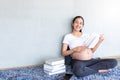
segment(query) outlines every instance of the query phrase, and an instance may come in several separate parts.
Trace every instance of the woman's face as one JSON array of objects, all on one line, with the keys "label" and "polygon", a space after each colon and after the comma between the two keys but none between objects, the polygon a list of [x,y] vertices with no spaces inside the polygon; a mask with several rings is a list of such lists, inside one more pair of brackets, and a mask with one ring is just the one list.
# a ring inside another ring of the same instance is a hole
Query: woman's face
[{"label": "woman's face", "polygon": [[80,31],[82,29],[83,25],[83,20],[80,18],[76,18],[72,25],[73,26],[73,30],[78,31]]}]

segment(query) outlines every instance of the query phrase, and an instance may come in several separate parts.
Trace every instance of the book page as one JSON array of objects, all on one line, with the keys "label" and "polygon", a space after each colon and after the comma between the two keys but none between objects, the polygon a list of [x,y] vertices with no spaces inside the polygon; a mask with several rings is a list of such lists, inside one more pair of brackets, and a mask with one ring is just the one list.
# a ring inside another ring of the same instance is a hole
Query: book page
[{"label": "book page", "polygon": [[88,46],[88,48],[94,48],[97,43],[99,40],[99,34],[93,33],[91,34],[90,35],[86,41],[85,42],[85,46]]}]

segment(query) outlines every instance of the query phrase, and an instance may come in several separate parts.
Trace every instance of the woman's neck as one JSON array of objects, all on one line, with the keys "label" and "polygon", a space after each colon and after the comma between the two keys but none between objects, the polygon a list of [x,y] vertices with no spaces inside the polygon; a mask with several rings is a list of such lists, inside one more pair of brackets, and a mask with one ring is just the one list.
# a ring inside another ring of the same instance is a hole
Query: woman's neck
[{"label": "woman's neck", "polygon": [[73,31],[72,34],[77,37],[80,37],[82,34],[82,32],[77,31]]}]

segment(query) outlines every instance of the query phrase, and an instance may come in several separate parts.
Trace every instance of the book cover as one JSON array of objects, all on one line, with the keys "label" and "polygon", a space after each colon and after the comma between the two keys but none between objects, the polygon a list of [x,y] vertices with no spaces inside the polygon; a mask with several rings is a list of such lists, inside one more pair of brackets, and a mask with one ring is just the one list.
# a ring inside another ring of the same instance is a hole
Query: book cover
[{"label": "book cover", "polygon": [[53,58],[55,59],[50,59],[45,61],[45,64],[53,65],[64,64],[64,59],[62,58]]},{"label": "book cover", "polygon": [[64,69],[62,70],[61,70],[53,72],[46,71],[44,70],[45,73],[49,75],[60,74],[61,73],[65,73],[67,71]]},{"label": "book cover", "polygon": [[54,72],[65,69],[65,66],[63,66],[61,67],[52,69],[46,68],[44,68],[45,71]]},{"label": "book cover", "polygon": [[55,65],[44,64],[44,66],[43,64],[44,68],[51,69],[61,68],[61,67],[65,66],[65,64],[61,64]]}]

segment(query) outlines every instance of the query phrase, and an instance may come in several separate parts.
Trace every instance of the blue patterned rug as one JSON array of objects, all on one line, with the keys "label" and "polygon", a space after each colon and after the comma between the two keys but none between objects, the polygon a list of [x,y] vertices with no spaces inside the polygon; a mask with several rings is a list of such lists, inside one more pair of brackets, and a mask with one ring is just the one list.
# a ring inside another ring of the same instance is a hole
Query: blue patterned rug
[{"label": "blue patterned rug", "polygon": [[73,77],[69,80],[120,80],[120,68],[113,68],[111,72],[99,73],[95,73],[97,74],[87,76],[82,78],[78,78],[74,76],[71,76]]},{"label": "blue patterned rug", "polygon": [[49,75],[45,73],[44,74],[43,67],[37,66],[35,66],[33,67],[20,68],[5,70],[0,70],[0,80],[64,80],[64,77],[62,77],[66,74],[64,73],[53,75]]},{"label": "blue patterned rug", "polygon": [[[44,73],[43,68],[44,67],[35,66],[33,67],[20,68],[5,70],[0,70],[0,80],[64,80],[64,77],[65,73],[58,74],[54,75],[51,75],[51,76]],[[87,76],[82,78],[79,78],[79,79],[74,76],[72,76],[70,80],[120,80],[120,68],[113,68],[111,72],[103,73],[99,73],[92,75]]]}]

